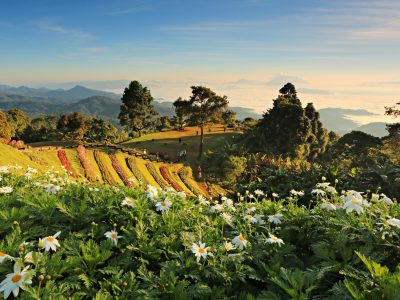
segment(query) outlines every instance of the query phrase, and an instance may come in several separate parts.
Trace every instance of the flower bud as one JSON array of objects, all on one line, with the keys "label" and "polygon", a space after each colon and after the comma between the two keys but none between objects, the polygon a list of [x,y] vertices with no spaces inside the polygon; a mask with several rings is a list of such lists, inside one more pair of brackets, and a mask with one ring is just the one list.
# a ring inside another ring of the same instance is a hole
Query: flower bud
[{"label": "flower bud", "polygon": [[42,275],[39,275],[38,278],[39,281],[42,281],[46,278]]}]

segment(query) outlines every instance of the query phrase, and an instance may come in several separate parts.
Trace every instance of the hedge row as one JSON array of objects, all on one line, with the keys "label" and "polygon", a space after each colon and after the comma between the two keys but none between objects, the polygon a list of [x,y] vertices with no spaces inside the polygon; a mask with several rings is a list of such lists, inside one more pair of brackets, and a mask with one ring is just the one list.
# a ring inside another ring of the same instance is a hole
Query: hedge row
[{"label": "hedge row", "polygon": [[145,164],[148,170],[155,180],[159,185],[162,189],[168,188],[169,186],[165,181],[159,174],[157,171],[157,170],[153,163],[149,163],[149,162]]},{"label": "hedge row", "polygon": [[182,192],[184,191],[182,187],[175,181],[172,178],[167,167],[166,166],[162,166],[159,168],[162,176],[168,184],[178,192]]},{"label": "hedge row", "polygon": [[59,150],[57,151],[58,157],[59,159],[64,168],[67,170],[68,174],[75,177],[76,175],[73,171],[71,166],[66,155],[65,151],[63,150]]},{"label": "hedge row", "polygon": [[140,171],[136,163],[136,159],[133,157],[127,157],[126,159],[126,163],[131,172],[134,174],[135,178],[136,178],[146,186],[150,183],[148,181],[145,177]]},{"label": "hedge row", "polygon": [[80,145],[77,149],[78,153],[78,157],[81,164],[83,168],[85,173],[85,177],[91,182],[96,182],[96,175],[94,171],[93,167],[88,157],[87,158],[86,150],[84,146]]},{"label": "hedge row", "polygon": [[117,183],[113,177],[109,170],[105,164],[101,156],[101,151],[97,150],[94,150],[94,157],[97,163],[101,173],[104,181],[107,183],[111,185],[117,185]]},{"label": "hedge row", "polygon": [[193,179],[192,172],[191,168],[187,167],[183,167],[179,170],[178,174],[182,181],[192,193],[198,196],[198,195],[202,195],[206,196],[209,194],[207,193],[205,194],[198,186],[194,181]]},{"label": "hedge row", "polygon": [[112,163],[112,165],[114,169],[117,173],[121,179],[127,187],[132,187],[133,185],[133,178],[130,179],[128,175],[122,167],[118,161],[117,158],[114,153],[110,153],[109,156]]}]

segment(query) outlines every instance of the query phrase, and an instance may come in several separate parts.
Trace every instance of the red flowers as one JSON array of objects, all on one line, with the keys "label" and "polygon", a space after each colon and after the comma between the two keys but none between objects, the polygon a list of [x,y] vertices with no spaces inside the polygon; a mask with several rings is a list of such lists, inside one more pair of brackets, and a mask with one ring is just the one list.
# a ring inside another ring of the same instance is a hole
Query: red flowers
[{"label": "red flowers", "polygon": [[68,160],[68,159],[64,150],[58,150],[57,154],[60,161],[64,167],[67,171],[69,175],[74,176],[75,176],[74,172],[73,172]]},{"label": "red flowers", "polygon": [[129,178],[127,174],[122,168],[122,167],[118,161],[117,158],[114,153],[110,153],[109,156],[111,160],[112,164],[113,167],[119,176],[126,186],[131,187],[133,186],[133,184],[131,180]]},{"label": "red flowers", "polygon": [[169,184],[172,187],[178,192],[180,192],[184,191],[181,186],[172,179],[170,175],[166,166],[161,166],[160,169],[161,174],[163,177]]}]

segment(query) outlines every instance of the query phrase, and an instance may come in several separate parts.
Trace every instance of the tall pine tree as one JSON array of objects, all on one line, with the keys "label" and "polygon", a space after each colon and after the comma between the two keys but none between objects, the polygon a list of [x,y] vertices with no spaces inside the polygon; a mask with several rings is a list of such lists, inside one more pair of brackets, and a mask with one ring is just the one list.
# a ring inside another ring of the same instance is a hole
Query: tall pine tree
[{"label": "tall pine tree", "polygon": [[124,93],[121,99],[122,100],[122,104],[120,108],[120,113],[118,117],[122,126],[126,126],[128,129],[137,132],[141,137],[143,129],[144,129],[151,125],[151,120],[157,113],[154,108],[153,103],[153,98],[151,95],[150,91],[147,87],[143,87],[138,81],[132,81],[129,85],[129,87],[125,88]]}]

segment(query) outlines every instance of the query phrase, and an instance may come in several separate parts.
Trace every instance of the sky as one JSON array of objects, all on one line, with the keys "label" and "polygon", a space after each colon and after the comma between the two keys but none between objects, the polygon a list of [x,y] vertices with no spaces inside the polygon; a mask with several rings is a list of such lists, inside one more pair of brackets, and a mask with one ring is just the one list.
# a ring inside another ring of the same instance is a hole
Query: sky
[{"label": "sky", "polygon": [[317,109],[329,107],[362,108],[374,112],[376,116],[360,117],[359,122],[386,120],[383,116],[384,106],[399,102],[400,95],[400,1],[396,0],[215,0],[79,0],[44,0],[26,1],[22,0],[0,1],[0,84],[69,88],[78,83],[86,86],[121,93],[130,80],[138,80],[149,87],[154,98],[172,101],[180,97],[189,98],[191,85],[206,85],[219,94],[227,95],[231,105],[249,107],[261,113],[270,107],[280,88],[286,81],[295,84],[304,105],[312,101]]}]

